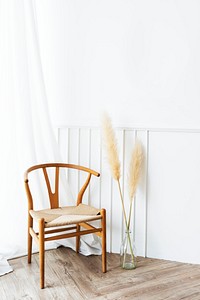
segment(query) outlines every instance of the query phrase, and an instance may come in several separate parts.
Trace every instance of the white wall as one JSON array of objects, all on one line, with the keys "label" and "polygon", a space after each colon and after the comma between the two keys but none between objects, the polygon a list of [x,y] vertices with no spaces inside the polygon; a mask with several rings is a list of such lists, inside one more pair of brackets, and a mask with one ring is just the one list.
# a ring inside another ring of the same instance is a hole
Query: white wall
[{"label": "white wall", "polygon": [[36,0],[37,11],[41,46],[48,96],[52,104],[51,112],[55,125],[73,124],[84,125],[98,124],[99,113],[103,108],[110,112],[116,124],[122,126],[177,128],[200,128],[199,108],[200,84],[200,41],[199,37],[200,27],[200,2],[196,0],[175,0],[171,1],[157,0],[83,0]]},{"label": "white wall", "polygon": [[[136,137],[140,139],[143,145],[144,158],[142,175],[134,201],[134,208],[131,223],[131,229],[136,245],[137,255],[200,264],[200,239],[200,224],[199,220],[200,202],[199,174],[200,156],[200,145],[199,141],[200,131],[185,131],[146,129],[121,128],[116,130],[121,164],[121,183],[127,212],[129,207],[129,200],[127,186],[127,176],[131,152]],[[99,171],[101,174],[101,178],[93,178],[89,190],[84,198],[84,203],[89,203],[96,207],[104,207],[107,211],[107,251],[118,253],[124,232],[124,225],[122,215],[122,210],[117,183],[112,179],[104,151],[102,147],[100,130],[96,128],[74,127],[63,127],[59,129],[58,139],[61,152],[64,161],[84,165]],[[75,199],[79,189],[84,182],[82,178],[76,177],[72,174],[68,178]]]},{"label": "white wall", "polygon": [[181,132],[170,131],[157,132],[152,130],[149,134],[148,167],[148,190],[147,213],[147,256],[194,263],[200,263],[200,220],[199,216],[200,208],[200,187],[199,183],[200,149],[200,131],[196,132],[181,131]]},{"label": "white wall", "polygon": [[[198,238],[200,231],[198,219],[199,203],[199,159],[200,147],[199,138],[200,120],[199,116],[200,106],[200,18],[200,2],[196,0],[174,0],[170,1],[158,0],[103,0],[99,1],[95,0],[35,0],[44,72],[52,119],[55,127],[70,125],[87,126],[99,125],[99,117],[102,110],[107,110],[111,116],[115,125],[123,127],[143,128],[141,138],[147,150],[148,156],[146,191],[140,189],[141,207],[136,207],[136,236],[140,255],[184,261],[200,263],[199,253],[200,243]],[[112,197],[116,195],[103,188],[104,201],[111,201],[108,208],[108,224],[115,222],[116,212],[113,213]],[[120,238],[117,231],[121,225],[115,223],[116,229],[108,235],[110,249],[115,252]],[[84,150],[81,159],[74,150],[71,160],[92,164],[91,167],[98,169],[98,162],[93,155],[92,161],[86,160]],[[103,170],[102,185],[111,184],[109,174]],[[62,144],[63,157],[67,159],[65,151],[68,139],[64,138]],[[78,142],[74,131],[74,146]],[[115,209],[120,212],[119,202]],[[89,137],[86,131],[86,141]],[[118,138],[122,138],[121,131]]]}]

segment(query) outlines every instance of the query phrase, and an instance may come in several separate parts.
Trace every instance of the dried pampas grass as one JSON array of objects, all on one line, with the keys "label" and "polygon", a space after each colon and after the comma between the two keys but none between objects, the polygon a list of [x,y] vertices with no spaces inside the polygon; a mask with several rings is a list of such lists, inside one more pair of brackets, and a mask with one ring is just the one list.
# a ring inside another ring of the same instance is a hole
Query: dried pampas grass
[{"label": "dried pampas grass", "polygon": [[102,118],[102,135],[105,148],[107,154],[107,158],[110,168],[112,177],[117,181],[119,190],[122,207],[124,218],[126,229],[128,231],[130,227],[130,223],[132,211],[132,206],[133,200],[139,180],[142,161],[142,149],[141,144],[137,141],[133,150],[130,163],[129,172],[128,182],[130,202],[128,220],[125,209],[124,200],[120,183],[120,164],[118,152],[117,142],[110,118],[105,112]]},{"label": "dried pampas grass", "polygon": [[140,177],[142,161],[143,157],[142,148],[141,144],[137,141],[136,140],[135,146],[132,152],[129,169],[128,183],[129,193],[130,200],[132,201],[135,194],[136,190]]},{"label": "dried pampas grass", "polygon": [[115,180],[119,180],[121,174],[120,173],[120,163],[118,154],[117,143],[114,131],[112,125],[110,117],[105,113],[104,113],[102,117],[102,132],[104,145],[106,149],[107,154],[107,158],[110,168],[112,176]]}]

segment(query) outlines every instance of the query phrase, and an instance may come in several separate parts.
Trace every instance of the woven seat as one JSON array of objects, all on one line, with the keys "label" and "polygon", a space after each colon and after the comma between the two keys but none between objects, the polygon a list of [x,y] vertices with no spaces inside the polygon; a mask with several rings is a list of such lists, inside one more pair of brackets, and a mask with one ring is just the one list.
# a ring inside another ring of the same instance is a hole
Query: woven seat
[{"label": "woven seat", "polygon": [[[106,210],[102,208],[98,209],[86,204],[82,204],[82,199],[85,191],[89,184],[92,175],[99,177],[99,173],[82,166],[60,163],[49,163],[47,164],[36,165],[29,168],[25,173],[25,186],[28,202],[28,263],[31,263],[32,249],[32,237],[39,244],[40,276],[40,287],[44,289],[44,274],[45,266],[44,262],[45,248],[45,242],[50,241],[74,237],[76,238],[76,252],[79,253],[80,241],[80,236],[93,233],[102,239],[102,272],[106,273]],[[67,169],[73,169],[87,173],[87,178],[77,196],[76,206],[60,206],[59,191],[60,169]],[[42,172],[44,177],[49,198],[50,208],[46,208],[41,210],[34,210],[34,201],[29,183],[29,173],[34,172]],[[54,174],[55,184],[54,191],[53,193],[48,173],[49,168],[54,170]],[[98,222],[99,228],[89,223],[96,220],[101,220]],[[34,231],[34,223],[38,223],[39,232]]]},{"label": "woven seat", "polygon": [[54,209],[46,209],[37,211],[31,210],[30,209],[30,214],[33,218],[33,219],[37,221],[43,218],[45,224],[45,228],[52,227],[68,225],[97,220],[102,218],[100,214],[100,210],[88,205],[82,204],[77,205],[79,206],[74,206],[62,207]]}]

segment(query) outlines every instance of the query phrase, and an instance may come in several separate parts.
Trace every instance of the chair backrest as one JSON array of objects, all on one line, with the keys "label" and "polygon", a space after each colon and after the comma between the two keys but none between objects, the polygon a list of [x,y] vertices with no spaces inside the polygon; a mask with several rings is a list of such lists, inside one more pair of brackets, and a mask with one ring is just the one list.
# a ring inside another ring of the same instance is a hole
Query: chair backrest
[{"label": "chair backrest", "polygon": [[[24,177],[25,187],[27,195],[28,201],[28,210],[33,209],[33,200],[29,185],[29,181],[28,176],[30,172],[40,169],[42,169],[44,176],[48,192],[50,204],[51,209],[52,208],[58,208],[59,206],[59,182],[60,168],[77,169],[75,170],[87,172],[88,174],[87,178],[85,182],[79,192],[77,198],[77,205],[81,203],[83,195],[90,181],[92,175],[99,177],[100,175],[98,172],[82,166],[72,164],[58,163],[45,163],[47,164],[43,164],[35,165],[26,170]],[[50,183],[50,179],[47,170],[49,168],[54,168],[55,170],[55,185],[54,192],[52,192],[51,184]]]}]

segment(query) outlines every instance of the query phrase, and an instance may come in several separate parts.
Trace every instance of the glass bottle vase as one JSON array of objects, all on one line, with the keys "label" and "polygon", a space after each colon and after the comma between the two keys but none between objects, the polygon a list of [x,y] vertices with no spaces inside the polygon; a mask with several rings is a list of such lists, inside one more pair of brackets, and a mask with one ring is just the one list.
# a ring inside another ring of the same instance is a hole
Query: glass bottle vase
[{"label": "glass bottle vase", "polygon": [[136,250],[134,242],[132,236],[131,231],[127,231],[126,230],[125,235],[120,248],[120,266],[124,269],[130,270],[131,269],[135,269],[136,267],[136,258],[137,258],[136,254]]}]

